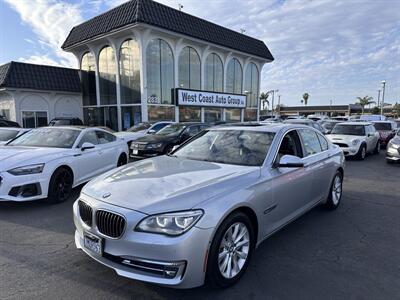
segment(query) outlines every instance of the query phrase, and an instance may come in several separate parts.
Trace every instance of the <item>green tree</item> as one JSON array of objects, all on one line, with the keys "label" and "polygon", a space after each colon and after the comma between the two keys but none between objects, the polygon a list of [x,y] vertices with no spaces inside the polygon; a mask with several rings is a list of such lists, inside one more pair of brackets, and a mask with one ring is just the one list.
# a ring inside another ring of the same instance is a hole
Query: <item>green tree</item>
[{"label": "green tree", "polygon": [[380,114],[380,110],[379,107],[376,106],[372,108],[374,109],[371,110],[371,113],[376,115],[379,114]]},{"label": "green tree", "polygon": [[262,92],[260,96],[260,99],[262,106],[261,105],[262,110],[265,110],[265,105],[266,103],[269,108],[269,99],[268,101],[269,94],[267,93]]},{"label": "green tree", "polygon": [[362,114],[364,114],[364,107],[371,104],[375,103],[376,102],[371,100],[373,100],[373,97],[366,95],[368,96],[361,97],[357,97],[357,101],[356,103],[360,105],[362,108]]},{"label": "green tree", "polygon": [[302,104],[304,100],[304,105],[307,106],[309,97],[309,94],[308,93],[304,93],[302,97],[303,97]]}]

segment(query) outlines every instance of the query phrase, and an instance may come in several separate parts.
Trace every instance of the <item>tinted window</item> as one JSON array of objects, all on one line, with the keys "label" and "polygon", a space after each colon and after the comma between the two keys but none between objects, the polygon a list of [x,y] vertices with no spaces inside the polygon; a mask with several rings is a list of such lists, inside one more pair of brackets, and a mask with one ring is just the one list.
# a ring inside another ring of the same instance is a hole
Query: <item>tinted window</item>
[{"label": "tinted window", "polygon": [[149,128],[150,128],[151,124],[149,123],[140,123],[126,130],[129,132],[136,132],[145,130]]},{"label": "tinted window", "polygon": [[115,141],[116,139],[116,137],[112,134],[106,132],[100,131],[96,131],[97,139],[98,137],[99,144],[104,144]]},{"label": "tinted window", "polygon": [[188,125],[182,124],[177,123],[175,124],[171,124],[167,126],[166,126],[155,134],[160,135],[177,134],[178,134],[184,130],[187,126]]},{"label": "tinted window", "polygon": [[10,140],[14,138],[18,135],[19,131],[17,130],[8,130],[0,129],[0,141],[6,141]]},{"label": "tinted window", "polygon": [[383,130],[388,131],[392,130],[392,128],[391,123],[374,123],[374,126],[376,130]]},{"label": "tinted window", "polygon": [[300,135],[302,139],[305,150],[306,151],[305,156],[307,156],[315,154],[321,152],[321,146],[318,138],[316,133],[314,131],[310,130],[299,130]]},{"label": "tinted window", "polygon": [[331,133],[334,134],[352,135],[363,136],[365,135],[365,126],[363,125],[343,125],[337,124],[333,129]]},{"label": "tinted window", "polygon": [[317,135],[317,136],[319,140],[322,150],[323,151],[324,151],[328,150],[329,146],[328,142],[327,141],[322,135],[318,134]]},{"label": "tinted window", "polygon": [[251,166],[260,166],[263,162],[274,137],[274,133],[239,130],[212,130],[210,131],[204,131],[196,138],[173,153],[174,156],[190,159],[220,163]]},{"label": "tinted window", "polygon": [[170,124],[167,123],[162,123],[154,125],[151,129],[157,132],[158,131],[165,127],[166,126]]},{"label": "tinted window", "polygon": [[99,144],[99,142],[96,134],[95,131],[90,131],[86,133],[85,133],[80,141],[78,145],[78,149],[79,148],[83,145],[83,143],[87,142],[95,145]]},{"label": "tinted window", "polygon": [[18,137],[10,143],[9,142],[8,146],[22,146],[43,147],[66,148],[72,148],[72,147],[80,133],[80,131],[71,129],[41,128],[43,129],[38,129],[32,130]]}]

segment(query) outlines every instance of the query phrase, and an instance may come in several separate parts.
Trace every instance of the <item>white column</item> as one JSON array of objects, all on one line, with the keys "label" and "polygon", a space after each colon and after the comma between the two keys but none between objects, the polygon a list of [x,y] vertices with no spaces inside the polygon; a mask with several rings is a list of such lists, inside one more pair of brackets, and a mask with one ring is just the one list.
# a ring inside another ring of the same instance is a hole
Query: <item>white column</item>
[{"label": "white column", "polygon": [[95,72],[96,90],[96,95],[97,105],[99,108],[100,104],[100,84],[99,65],[99,49],[91,49],[91,51],[95,58]]},{"label": "white column", "polygon": [[146,46],[148,42],[149,38],[150,31],[148,30],[143,32],[135,31],[139,45],[140,49],[140,78],[141,100],[141,114],[142,122],[147,122],[148,120],[147,94],[147,79],[146,56]]},{"label": "white column", "polygon": [[121,107],[121,98],[120,79],[120,70],[119,57],[120,59],[119,47],[117,48],[113,42],[114,53],[115,52],[116,67],[115,72],[116,70],[116,86],[117,106],[117,113],[118,127],[118,131],[122,131],[122,126]]}]

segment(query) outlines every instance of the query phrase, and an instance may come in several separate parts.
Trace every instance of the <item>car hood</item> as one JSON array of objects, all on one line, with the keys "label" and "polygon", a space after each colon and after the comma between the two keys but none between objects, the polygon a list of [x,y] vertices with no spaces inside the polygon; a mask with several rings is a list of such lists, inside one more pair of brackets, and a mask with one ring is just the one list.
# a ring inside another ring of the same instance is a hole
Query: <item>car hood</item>
[{"label": "car hood", "polygon": [[137,142],[146,143],[155,143],[171,141],[178,139],[179,135],[175,134],[165,135],[160,135],[154,134],[152,135],[147,135],[140,138],[136,140]]},{"label": "car hood", "polygon": [[25,147],[23,146],[0,146],[0,171],[6,171],[16,167],[28,165],[38,163],[45,163],[55,158],[67,155],[70,149],[54,148]]},{"label": "car hood", "polygon": [[129,142],[129,141],[133,141],[146,135],[146,131],[144,129],[143,131],[133,132],[117,132],[113,134],[120,138],[121,138]]},{"label": "car hood", "polygon": [[134,210],[147,214],[152,214],[190,209],[204,201],[230,192],[235,189],[243,188],[244,185],[249,185],[255,182],[260,175],[260,168],[230,165],[184,159],[166,156],[162,156],[143,160],[109,172],[104,174],[89,182],[81,192],[86,195],[107,203]]},{"label": "car hood", "polygon": [[350,135],[336,134],[330,134],[325,136],[333,143],[338,142],[344,141],[342,142],[347,142],[347,143],[351,142],[356,139],[363,140],[366,138],[363,136]]}]

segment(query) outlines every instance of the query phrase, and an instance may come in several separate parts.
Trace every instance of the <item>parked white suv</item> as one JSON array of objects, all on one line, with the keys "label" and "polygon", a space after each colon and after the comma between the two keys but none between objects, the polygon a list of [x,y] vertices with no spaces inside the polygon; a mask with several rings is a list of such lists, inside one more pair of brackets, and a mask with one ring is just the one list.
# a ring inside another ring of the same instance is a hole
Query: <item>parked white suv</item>
[{"label": "parked white suv", "polygon": [[347,122],[336,124],[332,130],[331,134],[325,136],[334,144],[340,147],[343,151],[345,156],[353,156],[358,159],[363,160],[367,153],[373,153],[378,154],[380,149],[380,139],[379,134],[371,123],[367,122]]}]

